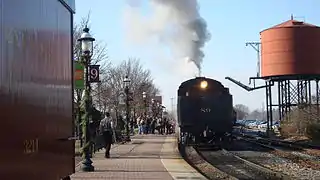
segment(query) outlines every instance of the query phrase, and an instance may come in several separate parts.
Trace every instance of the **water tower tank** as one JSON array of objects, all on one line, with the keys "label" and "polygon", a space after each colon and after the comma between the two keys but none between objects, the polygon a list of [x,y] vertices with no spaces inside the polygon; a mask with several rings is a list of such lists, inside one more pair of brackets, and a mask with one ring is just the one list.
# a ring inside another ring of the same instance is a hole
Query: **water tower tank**
[{"label": "water tower tank", "polygon": [[320,27],[302,22],[291,19],[291,20],[285,22],[265,30],[260,33],[261,41],[261,74],[263,77],[278,76],[288,76],[311,75],[320,75]]}]

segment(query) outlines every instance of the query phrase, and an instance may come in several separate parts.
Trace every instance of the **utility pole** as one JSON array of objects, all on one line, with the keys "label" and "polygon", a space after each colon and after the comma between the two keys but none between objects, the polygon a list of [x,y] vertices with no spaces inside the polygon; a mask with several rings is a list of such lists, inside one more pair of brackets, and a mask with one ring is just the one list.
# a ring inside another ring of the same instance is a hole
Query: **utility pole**
[{"label": "utility pole", "polygon": [[257,75],[255,76],[260,77],[261,73],[260,75],[260,47],[261,43],[259,42],[248,42],[247,41],[246,46],[250,45],[255,51],[256,49],[257,55]]},{"label": "utility pole", "polygon": [[262,103],[261,114],[262,115],[261,120],[263,120],[264,122],[265,118],[265,105],[266,104]]},{"label": "utility pole", "polygon": [[130,109],[130,105],[129,101],[132,99],[128,96],[130,96],[130,92],[128,91],[130,91],[129,87],[130,83],[130,78],[129,80],[128,76],[125,76],[125,78],[123,82],[124,82],[126,98],[126,122],[125,126],[126,136],[126,141],[129,142],[131,141],[130,137],[130,133],[129,124],[131,122],[130,116],[131,112]]},{"label": "utility pole", "polygon": [[102,82],[99,82],[98,85],[98,99],[99,107],[99,111],[102,112],[102,107],[101,96],[101,92],[102,94],[101,89],[102,87],[101,86]]},{"label": "utility pole", "polygon": [[170,98],[171,100],[171,110],[173,114],[174,111],[174,97]]}]

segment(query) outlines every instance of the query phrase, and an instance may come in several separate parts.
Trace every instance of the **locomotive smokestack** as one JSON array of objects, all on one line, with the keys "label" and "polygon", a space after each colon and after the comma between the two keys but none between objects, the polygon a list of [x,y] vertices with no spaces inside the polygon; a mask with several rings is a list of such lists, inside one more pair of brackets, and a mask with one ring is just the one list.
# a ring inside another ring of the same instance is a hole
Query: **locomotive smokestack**
[{"label": "locomotive smokestack", "polygon": [[202,18],[199,12],[199,5],[197,0],[149,0],[152,9],[151,14],[145,17],[139,13],[139,8],[141,5],[141,1],[137,0],[127,0],[130,8],[126,10],[125,18],[126,26],[127,24],[130,37],[139,42],[155,37],[162,43],[169,47],[173,55],[181,59],[188,57],[195,65],[200,72],[204,56],[203,48],[206,42],[210,40],[210,34],[207,29],[206,21]]}]

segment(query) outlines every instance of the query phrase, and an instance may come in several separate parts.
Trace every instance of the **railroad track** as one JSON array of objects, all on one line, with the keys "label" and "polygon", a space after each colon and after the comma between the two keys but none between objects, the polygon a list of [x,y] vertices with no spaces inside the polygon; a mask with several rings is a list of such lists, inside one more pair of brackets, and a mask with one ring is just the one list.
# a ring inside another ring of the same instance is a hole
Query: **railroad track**
[{"label": "railroad track", "polygon": [[[240,140],[228,147],[218,148],[214,146],[187,146],[181,149],[193,152],[185,153],[184,159],[193,167],[209,179],[215,180],[222,179],[234,180],[239,179],[247,180],[250,179],[270,179],[274,180],[283,179],[305,179],[305,177],[311,177],[308,179],[318,179],[319,175],[318,168],[309,169],[312,167],[316,167],[317,161],[304,161],[304,163],[298,162],[301,166],[300,168],[284,159],[289,159],[296,163],[302,159],[284,156],[284,154],[277,153],[274,146],[266,144],[254,144],[243,141]],[[286,152],[298,152],[292,149]],[[283,147],[279,147],[285,149],[290,149],[289,147]]]},{"label": "railroad track", "polygon": [[290,179],[287,175],[274,171],[255,163],[242,158],[231,152],[225,149],[218,148],[213,146],[186,146],[181,148],[180,147],[180,152],[184,159],[194,168],[202,174],[209,179],[216,180],[222,179],[235,180],[263,180],[267,179],[276,180],[283,180]]},{"label": "railroad track", "polygon": [[260,165],[252,162],[240,157],[233,153],[225,149],[215,150],[217,151],[212,151],[197,149],[197,152],[208,162],[213,166],[228,175],[230,179],[253,180],[263,180],[267,179],[278,180],[283,180],[290,179],[290,177],[286,175],[279,172],[274,172],[274,171]]},{"label": "railroad track", "polygon": [[300,165],[307,166],[313,169],[318,170],[320,169],[320,165],[318,162],[320,161],[320,157],[312,156],[304,152],[305,149],[301,147],[293,145],[294,144],[284,144],[278,143],[275,141],[268,141],[268,139],[261,140],[257,139],[248,138],[244,137],[239,137],[237,138],[253,144],[272,150],[270,153],[277,155],[277,156],[291,160],[295,163],[302,164]]},{"label": "railroad track", "polygon": [[287,150],[298,151],[302,151],[303,149],[302,147],[296,146],[292,144],[284,144],[278,143],[274,141],[271,141],[267,139],[256,137],[239,136],[235,137],[239,140],[242,140],[253,144],[258,145],[271,150],[281,150],[279,149]]},{"label": "railroad track", "polygon": [[[275,180],[282,179],[300,179],[300,177],[319,177],[316,171],[320,166],[316,160],[305,160],[301,161],[301,158],[297,158],[297,156],[287,155],[290,153],[297,154],[302,153],[303,147],[292,144],[288,145],[285,143],[278,143],[274,141],[269,141],[265,138],[257,138],[242,136],[242,138],[236,138],[241,140],[236,142],[236,146],[232,144],[218,148],[215,146],[187,146],[183,148],[187,151],[193,151],[189,149],[193,149],[194,153],[187,153],[184,157],[187,162],[205,176],[209,179],[230,179],[234,180],[239,179],[243,180],[256,179],[260,180],[269,179]],[[301,168],[303,169],[293,170],[298,166],[291,165],[289,161],[284,160],[285,159],[292,160],[293,163],[297,163],[308,169]],[[291,171],[297,172],[293,176]],[[194,156],[199,156],[195,158]],[[314,170],[309,170],[311,168]]]},{"label": "railroad track", "polygon": [[311,149],[320,150],[320,146],[310,144],[306,143],[289,142],[289,141],[275,139],[265,138],[260,137],[256,136],[248,135],[243,133],[239,133],[235,136],[237,137],[241,137],[254,140],[264,144],[268,144],[273,145],[280,146],[293,149],[295,148],[296,150]]},{"label": "railroad track", "polygon": [[[235,138],[239,139],[256,144],[274,151],[281,151],[286,152],[290,151],[297,156],[315,160],[320,161],[320,159],[319,155],[320,151],[318,151],[320,148],[319,146],[312,145],[308,145],[304,144],[305,145],[301,146],[300,143],[296,143],[280,140],[271,139],[267,138],[262,138],[248,135],[244,134],[240,134]],[[320,165],[318,165],[318,169],[320,169]]]},{"label": "railroad track", "polygon": [[[253,179],[270,179],[274,180],[283,179],[305,179],[305,177],[311,177],[308,179],[318,179],[319,175],[320,165],[319,163],[320,157],[312,155],[306,158],[307,152],[305,155],[305,148],[317,149],[317,146],[301,145],[285,141],[270,139],[247,135],[237,135],[239,141],[235,140],[241,144],[243,143],[247,145],[239,145],[243,148],[238,149],[238,145],[225,146],[218,148],[214,146],[203,146],[184,147],[187,149],[193,149],[199,157],[194,160],[194,158],[187,160],[192,166],[209,179],[233,179],[231,180],[240,179],[244,180]],[[210,165],[202,165],[206,163]]]}]

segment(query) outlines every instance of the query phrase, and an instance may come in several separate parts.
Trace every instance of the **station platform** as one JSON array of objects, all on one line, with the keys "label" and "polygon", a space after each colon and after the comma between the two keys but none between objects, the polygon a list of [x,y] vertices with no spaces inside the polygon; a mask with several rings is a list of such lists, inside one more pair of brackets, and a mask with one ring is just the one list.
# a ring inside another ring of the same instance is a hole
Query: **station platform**
[{"label": "station platform", "polygon": [[71,180],[83,180],[81,179],[100,180],[104,179],[113,180],[185,180],[185,179],[202,180],[207,179],[199,173],[188,164],[180,155],[177,149],[176,140],[174,136],[154,135],[138,135],[131,138],[133,139],[129,144],[115,145],[111,150],[111,158],[109,159],[104,158],[104,149],[96,153],[92,159],[95,170],[94,172],[80,172],[80,165],[76,169],[76,173],[71,176]]}]

